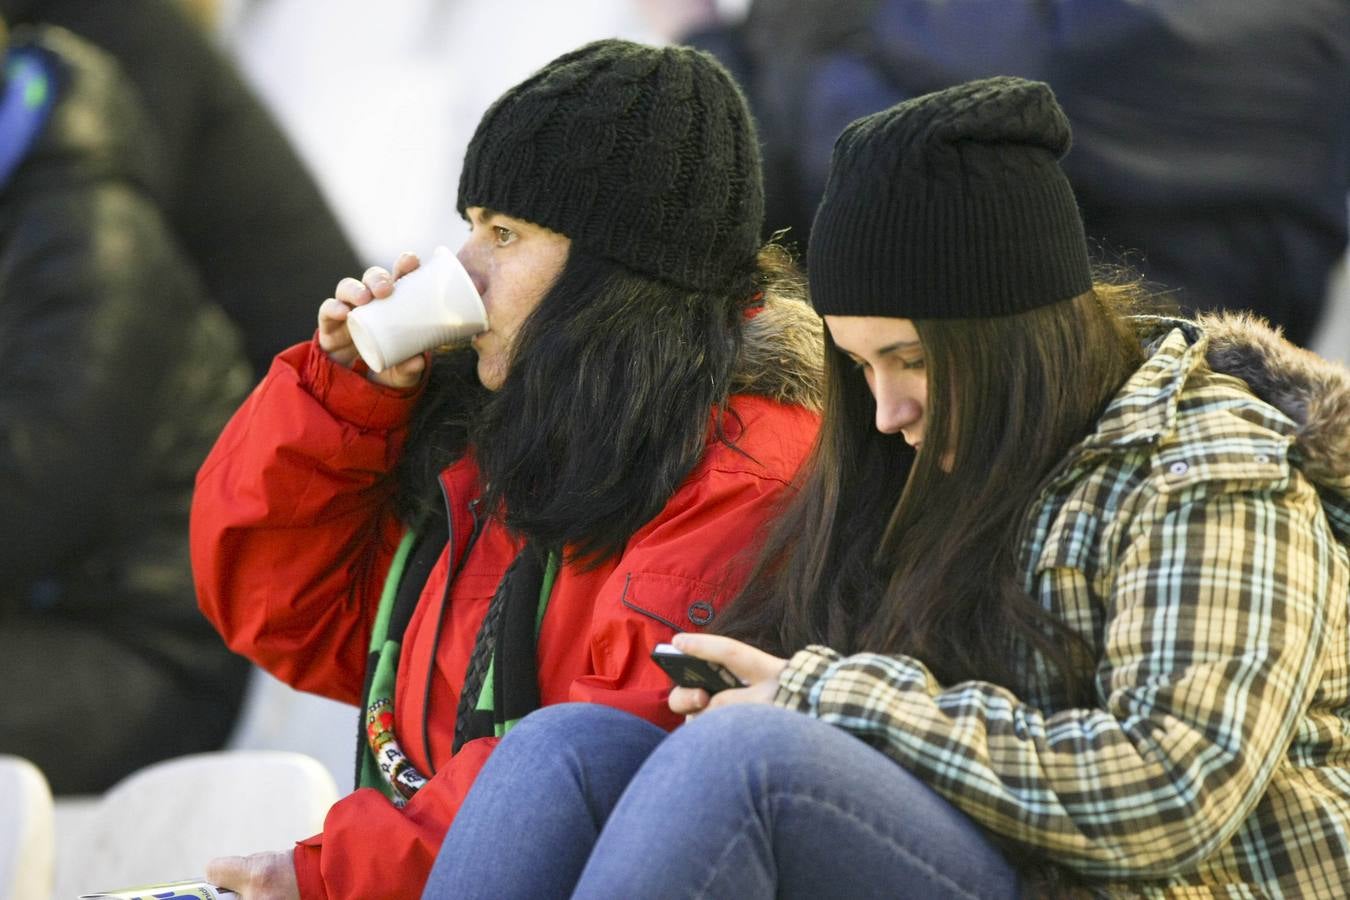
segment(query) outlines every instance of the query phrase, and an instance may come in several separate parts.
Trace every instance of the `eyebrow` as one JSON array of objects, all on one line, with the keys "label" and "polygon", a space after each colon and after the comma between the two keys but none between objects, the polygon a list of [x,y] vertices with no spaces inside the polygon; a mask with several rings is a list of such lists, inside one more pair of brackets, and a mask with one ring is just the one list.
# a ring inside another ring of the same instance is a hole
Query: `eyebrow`
[{"label": "eyebrow", "polygon": [[[921,341],[915,340],[913,341],[900,341],[878,348],[874,352],[879,356],[885,356],[895,352],[913,349],[917,347],[921,347]],[[836,348],[849,357],[856,360],[861,358],[854,351],[841,347]]]},{"label": "eyebrow", "polygon": [[[479,208],[478,220],[484,224],[489,224],[493,219],[500,218],[512,218],[512,217],[495,209],[485,206]],[[464,215],[464,220],[472,224],[473,218],[467,208]]]},{"label": "eyebrow", "polygon": [[921,343],[918,339],[913,341],[900,341],[878,348],[876,352],[880,355],[889,354],[896,351],[905,350],[921,346]]},{"label": "eyebrow", "polygon": [[517,217],[488,207],[484,207],[481,220],[484,225],[507,227],[521,235],[532,233],[537,226],[528,220]]}]

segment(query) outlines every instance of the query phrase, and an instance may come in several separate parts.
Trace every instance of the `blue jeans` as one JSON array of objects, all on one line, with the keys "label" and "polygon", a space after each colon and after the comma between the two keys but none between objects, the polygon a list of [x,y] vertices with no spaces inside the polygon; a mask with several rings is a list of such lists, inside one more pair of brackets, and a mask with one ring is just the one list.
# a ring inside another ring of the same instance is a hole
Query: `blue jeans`
[{"label": "blue jeans", "polygon": [[677,898],[842,897],[1015,898],[1019,892],[1017,874],[974,823],[898,765],[849,734],[804,715],[765,706],[738,706],[704,714],[670,734],[629,714],[602,706],[570,704],[545,708],[526,717],[493,753],[461,808],[433,869],[423,898]]}]

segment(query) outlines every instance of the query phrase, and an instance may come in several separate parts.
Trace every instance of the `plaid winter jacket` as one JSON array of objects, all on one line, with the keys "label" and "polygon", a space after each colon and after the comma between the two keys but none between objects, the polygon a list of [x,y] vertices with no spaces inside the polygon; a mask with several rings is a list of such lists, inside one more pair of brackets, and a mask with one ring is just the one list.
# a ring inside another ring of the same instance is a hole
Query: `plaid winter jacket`
[{"label": "plaid winter jacket", "polygon": [[845,657],[817,645],[796,653],[782,677],[776,702],[855,733],[916,774],[989,831],[1074,870],[1105,893],[1153,897],[1336,897],[1350,894],[1350,652],[1347,642],[1347,544],[1350,540],[1350,374],[1290,345],[1253,320],[1229,317],[1190,322],[1151,319],[1150,356],[1109,405],[1093,432],[1056,469],[1029,510],[1020,551],[1027,591],[1096,650],[1093,707],[1057,707],[1044,665],[1033,665],[1020,694],[985,682],[940,685],[918,659],[865,653]]}]

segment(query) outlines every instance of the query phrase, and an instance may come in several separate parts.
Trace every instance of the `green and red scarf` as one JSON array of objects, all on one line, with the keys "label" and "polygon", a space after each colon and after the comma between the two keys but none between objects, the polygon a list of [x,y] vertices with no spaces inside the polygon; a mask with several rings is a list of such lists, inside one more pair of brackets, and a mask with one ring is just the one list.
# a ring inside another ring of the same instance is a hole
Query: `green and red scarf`
[{"label": "green and red scarf", "polygon": [[[542,552],[528,542],[516,557],[498,585],[482,623],[466,673],[456,719],[453,753],[466,742],[480,737],[501,736],[540,705],[537,666],[537,638],[560,563],[558,552]],[[428,780],[410,763],[395,734],[393,701],[402,636],[433,565],[445,547],[449,536],[443,527],[421,535],[411,530],[402,539],[384,586],[370,642],[366,697],[356,786],[376,787],[401,808]]]}]

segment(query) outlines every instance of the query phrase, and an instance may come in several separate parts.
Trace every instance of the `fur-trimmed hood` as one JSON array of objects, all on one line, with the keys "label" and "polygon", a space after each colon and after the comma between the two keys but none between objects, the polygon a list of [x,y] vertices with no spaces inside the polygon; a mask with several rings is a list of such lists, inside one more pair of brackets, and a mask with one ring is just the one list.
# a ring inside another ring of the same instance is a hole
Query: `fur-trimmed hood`
[{"label": "fur-trimmed hood", "polygon": [[1317,487],[1340,542],[1350,545],[1350,370],[1290,343],[1260,318],[1246,314],[1203,314],[1195,320],[1207,340],[1206,359],[1211,369],[1243,380],[1257,397],[1277,409],[1296,424],[1294,454],[1300,471]]},{"label": "fur-trimmed hood", "polygon": [[759,394],[786,403],[801,405],[814,411],[822,410],[824,391],[822,321],[804,300],[772,293],[766,295],[764,305],[743,327],[743,342],[732,377],[731,392]]}]

